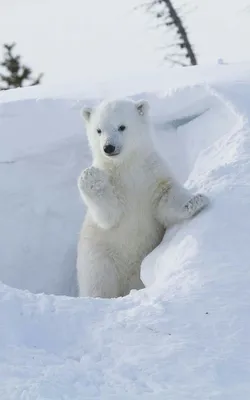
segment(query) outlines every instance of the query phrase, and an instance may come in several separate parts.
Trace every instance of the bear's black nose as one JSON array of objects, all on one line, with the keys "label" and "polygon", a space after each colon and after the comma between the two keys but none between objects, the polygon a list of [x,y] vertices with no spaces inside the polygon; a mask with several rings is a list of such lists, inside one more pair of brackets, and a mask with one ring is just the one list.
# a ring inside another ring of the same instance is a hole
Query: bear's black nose
[{"label": "bear's black nose", "polygon": [[115,146],[114,146],[110,144],[109,145],[105,145],[104,147],[104,151],[106,154],[110,154],[114,153],[115,149]]}]

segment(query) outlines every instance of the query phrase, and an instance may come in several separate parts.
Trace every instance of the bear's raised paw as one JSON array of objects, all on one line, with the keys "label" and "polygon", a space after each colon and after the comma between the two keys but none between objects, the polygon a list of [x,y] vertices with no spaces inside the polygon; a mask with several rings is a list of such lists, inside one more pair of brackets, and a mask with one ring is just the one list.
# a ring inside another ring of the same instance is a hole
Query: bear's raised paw
[{"label": "bear's raised paw", "polygon": [[108,178],[107,174],[103,171],[93,166],[90,167],[85,169],[81,174],[78,180],[78,186],[81,191],[87,194],[101,195],[103,194],[108,183]]}]

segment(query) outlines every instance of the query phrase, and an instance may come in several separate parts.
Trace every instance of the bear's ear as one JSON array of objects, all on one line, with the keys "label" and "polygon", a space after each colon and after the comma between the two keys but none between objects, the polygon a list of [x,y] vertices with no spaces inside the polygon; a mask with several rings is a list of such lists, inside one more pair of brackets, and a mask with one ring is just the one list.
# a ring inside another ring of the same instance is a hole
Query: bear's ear
[{"label": "bear's ear", "polygon": [[148,113],[149,107],[149,103],[145,100],[140,100],[136,102],[136,107],[139,114],[140,115],[142,116]]},{"label": "bear's ear", "polygon": [[93,112],[92,108],[86,107],[84,107],[81,112],[82,117],[83,117],[86,122],[90,122],[89,121],[91,117],[92,112]]}]

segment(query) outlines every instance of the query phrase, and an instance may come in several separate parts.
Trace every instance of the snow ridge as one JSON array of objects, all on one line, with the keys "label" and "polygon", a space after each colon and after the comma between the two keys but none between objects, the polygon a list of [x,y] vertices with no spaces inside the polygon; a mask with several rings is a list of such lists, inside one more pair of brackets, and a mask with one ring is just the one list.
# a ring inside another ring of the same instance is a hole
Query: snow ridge
[{"label": "snow ridge", "polygon": [[[75,245],[84,211],[76,189],[75,180],[81,169],[91,163],[79,115],[80,103],[67,99],[50,99],[10,101],[1,103],[1,138],[4,145],[0,150],[0,161],[17,161],[9,164],[0,164],[1,187],[0,191],[1,251],[0,279],[5,283],[0,285],[0,308],[1,322],[0,345],[0,398],[13,400],[48,399],[119,398],[123,396],[180,400],[247,399],[250,391],[249,326],[249,290],[250,284],[248,223],[249,219],[250,143],[249,111],[250,81],[244,73],[241,79],[225,65],[227,80],[217,78],[215,83],[202,83],[164,92],[149,92],[147,96],[152,106],[152,118],[157,129],[154,140],[180,180],[193,190],[206,192],[212,199],[211,207],[192,220],[167,232],[162,244],[143,261],[142,276],[148,287],[142,291],[133,291],[128,297],[112,300],[66,297],[75,295],[74,269]],[[201,115],[177,127],[168,123],[183,116]],[[55,294],[34,294],[42,292]]]}]

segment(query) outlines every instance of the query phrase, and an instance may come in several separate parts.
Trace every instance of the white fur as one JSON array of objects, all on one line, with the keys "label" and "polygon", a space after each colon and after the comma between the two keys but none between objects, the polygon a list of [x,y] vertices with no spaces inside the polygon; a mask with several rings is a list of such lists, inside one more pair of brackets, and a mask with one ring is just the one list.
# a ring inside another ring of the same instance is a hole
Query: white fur
[{"label": "white fur", "polygon": [[[131,289],[139,289],[144,287],[140,277],[140,268],[142,260],[161,242],[166,228],[173,224],[192,217],[208,205],[208,200],[206,196],[199,194],[194,196],[175,181],[164,161],[155,150],[151,137],[151,122],[149,116],[149,107],[146,101],[135,102],[127,99],[102,102],[95,110],[84,109],[83,114],[86,124],[88,138],[93,155],[93,165],[82,172],[78,182],[79,190],[88,210],[83,226],[78,247],[77,267],[79,291],[80,296],[105,297],[109,298],[123,296],[129,293]],[[103,149],[110,144],[115,146],[116,155],[112,156],[106,155]],[[122,132],[118,129],[122,124],[127,128]],[[97,129],[101,130],[101,134],[97,134]]]}]

